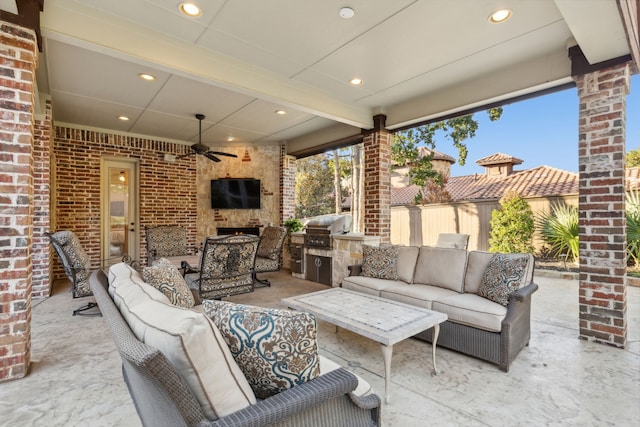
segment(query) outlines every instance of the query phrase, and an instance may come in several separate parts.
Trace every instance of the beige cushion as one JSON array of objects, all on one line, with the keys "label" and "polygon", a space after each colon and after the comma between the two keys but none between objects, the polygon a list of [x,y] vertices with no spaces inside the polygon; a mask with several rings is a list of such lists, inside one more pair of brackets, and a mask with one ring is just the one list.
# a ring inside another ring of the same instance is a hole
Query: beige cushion
[{"label": "beige cushion", "polygon": [[413,279],[416,263],[419,253],[419,246],[398,246],[398,252],[397,271],[398,279],[409,284],[413,283]]},{"label": "beige cushion", "polygon": [[202,305],[205,313],[216,325],[224,338],[236,362],[244,374],[257,398],[264,399],[311,380],[320,374],[317,340],[317,326],[315,316],[311,313],[259,307],[223,301],[205,300]]},{"label": "beige cushion", "polygon": [[380,291],[384,289],[398,285],[405,284],[404,282],[396,280],[380,279],[361,276],[348,276],[343,279],[342,286],[343,288],[375,296],[380,296]]},{"label": "beige cushion", "polygon": [[433,302],[432,309],[436,311],[444,313],[448,315],[448,321],[454,322],[493,332],[500,332],[502,322],[506,316],[507,309],[503,306],[475,294],[467,293],[445,296]]},{"label": "beige cushion", "polygon": [[480,285],[481,280],[485,270],[494,253],[482,251],[470,251],[468,254],[467,266],[464,284],[464,292],[476,294]]},{"label": "beige cushion", "polygon": [[204,315],[190,310],[158,302],[151,299],[134,282],[116,287],[114,301],[125,319],[138,339],[158,349],[165,355],[188,385],[198,400],[207,418],[215,419],[231,414],[256,402],[255,396],[240,369],[235,362],[221,334],[212,322]]},{"label": "beige cushion", "polygon": [[[365,396],[374,393],[372,386],[366,381],[359,376],[354,374],[358,380],[358,384],[356,388],[351,392],[356,396]],[[341,368],[342,366],[335,362],[323,356],[319,356],[320,375],[323,375],[335,370]]]},{"label": "beige cushion", "polygon": [[123,262],[111,266],[108,271],[109,286],[108,291],[113,299],[115,296],[115,289],[122,284],[126,284],[135,283],[152,299],[166,304],[170,304],[169,299],[161,292],[152,286],[144,282],[140,273],[129,265]]},{"label": "beige cushion", "polygon": [[195,303],[192,293],[182,275],[177,268],[172,265],[171,261],[162,258],[149,267],[144,267],[143,272],[144,281],[160,291],[168,298],[171,304],[186,308],[194,307]]},{"label": "beige cushion", "polygon": [[432,309],[433,301],[437,300],[446,296],[454,295],[458,295],[458,293],[449,289],[426,285],[414,284],[411,285],[405,284],[400,285],[384,289],[380,293],[380,297],[387,299],[412,305],[428,309]]},{"label": "beige cushion", "polygon": [[421,246],[416,266],[413,283],[431,285],[453,290],[457,292],[463,292],[464,278],[466,267],[467,252],[461,249],[447,248],[440,248],[425,246]]}]

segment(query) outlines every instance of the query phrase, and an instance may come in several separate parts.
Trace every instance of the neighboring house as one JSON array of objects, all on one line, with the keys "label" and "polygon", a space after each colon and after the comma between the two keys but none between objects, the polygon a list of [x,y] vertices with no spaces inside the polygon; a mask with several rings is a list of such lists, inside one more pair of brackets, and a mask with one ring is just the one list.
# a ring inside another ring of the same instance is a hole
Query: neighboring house
[{"label": "neighboring house", "polygon": [[[485,174],[478,174],[456,177],[450,176],[450,168],[456,159],[442,153],[434,152],[433,166],[447,177],[445,187],[451,198],[450,202],[415,206],[413,201],[420,187],[408,184],[407,172],[409,167],[396,168],[392,177],[391,202],[392,207],[391,224],[391,239],[394,244],[435,244],[438,234],[442,232],[452,232],[470,234],[469,249],[488,250],[489,226],[491,211],[499,207],[499,200],[505,194],[511,191],[515,191],[527,200],[535,214],[545,211],[549,212],[553,203],[564,203],[578,205],[578,174],[547,166],[540,166],[525,170],[514,170],[514,166],[522,164],[524,160],[502,153],[498,153],[479,159],[476,163],[485,167]],[[536,237],[534,244],[539,247],[543,243]],[[429,154],[429,149],[424,149],[425,154]]]},{"label": "neighboring house", "polygon": [[[578,195],[578,174],[546,166],[540,166],[526,170],[514,170],[514,166],[522,164],[524,160],[502,153],[498,153],[476,160],[477,164],[485,167],[485,174],[478,174],[455,177],[450,177],[450,167],[456,160],[445,154],[434,152],[434,167],[448,177],[445,188],[452,198],[452,202],[490,200],[498,200],[509,191],[515,191],[525,198],[574,195]],[[415,196],[421,188],[415,185],[408,185],[407,167],[395,169],[392,179],[391,205],[395,206],[412,205]]]}]

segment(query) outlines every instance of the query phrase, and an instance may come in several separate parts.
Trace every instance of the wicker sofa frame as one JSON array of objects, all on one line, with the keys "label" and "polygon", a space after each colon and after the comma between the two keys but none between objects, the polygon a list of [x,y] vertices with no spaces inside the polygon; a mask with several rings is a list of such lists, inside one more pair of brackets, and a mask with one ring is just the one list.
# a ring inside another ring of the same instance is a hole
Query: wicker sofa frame
[{"label": "wicker sofa frame", "polygon": [[359,397],[350,393],[356,388],[358,380],[353,374],[341,368],[271,397],[218,420],[210,420],[205,417],[194,394],[162,352],[138,340],[131,330],[108,294],[108,279],[101,270],[92,273],[89,280],[91,288],[109,327],[123,362],[122,368],[123,376],[143,426],[249,426],[334,426],[378,426],[380,422],[380,398],[375,394]]}]

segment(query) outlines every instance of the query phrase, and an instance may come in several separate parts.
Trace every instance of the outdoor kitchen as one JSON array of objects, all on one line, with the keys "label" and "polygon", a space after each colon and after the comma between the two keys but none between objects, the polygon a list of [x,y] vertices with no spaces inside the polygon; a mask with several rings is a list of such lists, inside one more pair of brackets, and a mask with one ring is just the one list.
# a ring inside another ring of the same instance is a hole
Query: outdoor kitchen
[{"label": "outdoor kitchen", "polygon": [[349,274],[348,269],[349,265],[361,263],[362,255],[362,244],[377,246],[381,239],[377,236],[365,236],[363,233],[351,233],[351,214],[330,214],[312,218],[306,223],[304,231],[292,233],[291,238],[291,270],[294,277],[308,280],[334,287],[340,286],[343,279]]}]

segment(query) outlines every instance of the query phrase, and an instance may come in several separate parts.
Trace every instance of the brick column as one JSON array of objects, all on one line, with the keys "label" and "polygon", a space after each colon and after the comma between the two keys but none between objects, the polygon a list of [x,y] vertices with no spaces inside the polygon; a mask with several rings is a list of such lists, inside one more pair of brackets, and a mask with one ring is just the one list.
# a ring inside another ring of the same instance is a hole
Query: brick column
[{"label": "brick column", "polygon": [[37,298],[50,296],[53,282],[50,278],[52,271],[52,260],[53,254],[48,239],[43,233],[51,230],[51,206],[50,188],[51,180],[52,122],[52,111],[51,100],[46,100],[44,115],[36,118],[34,130],[34,221],[32,253],[33,272],[32,287],[32,297]]},{"label": "brick column", "polygon": [[579,213],[580,269],[579,298],[580,338],[608,344],[618,347],[625,347],[627,338],[626,303],[626,231],[624,170],[625,144],[626,96],[629,92],[630,72],[627,64],[621,64],[575,77],[577,85],[580,105],[579,110]]},{"label": "brick column", "polygon": [[35,32],[0,20],[0,35],[1,39],[0,54],[1,61],[0,70],[0,381],[20,378],[26,375],[30,361],[30,346],[31,294],[32,274],[31,253],[33,226],[33,133],[34,83],[38,49]]},{"label": "brick column", "polygon": [[390,179],[391,173],[391,147],[393,135],[384,128],[386,117],[378,114],[374,119],[374,130],[364,136],[363,143],[364,149],[364,231],[366,235],[380,236],[380,242],[390,242],[390,219],[391,185]]},{"label": "brick column", "polygon": [[295,217],[295,180],[297,168],[295,158],[286,154],[286,145],[282,144],[280,154],[280,224],[283,224],[287,220]]}]

